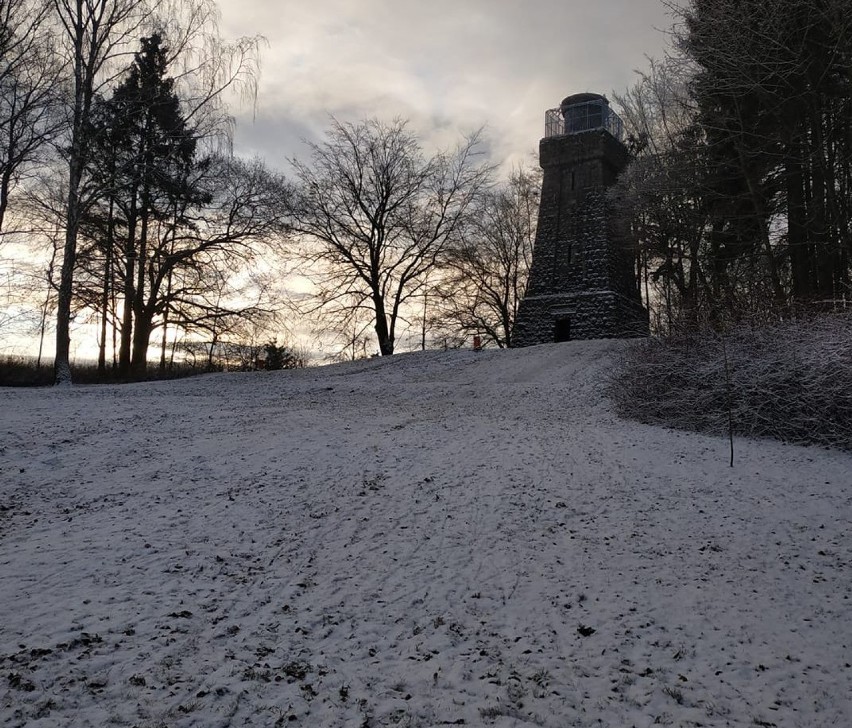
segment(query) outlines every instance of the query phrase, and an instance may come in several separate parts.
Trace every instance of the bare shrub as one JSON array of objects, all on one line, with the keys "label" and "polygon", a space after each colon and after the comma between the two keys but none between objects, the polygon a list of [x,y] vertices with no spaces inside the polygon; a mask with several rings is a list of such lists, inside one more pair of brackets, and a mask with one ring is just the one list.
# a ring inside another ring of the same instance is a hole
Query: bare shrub
[{"label": "bare shrub", "polygon": [[[647,423],[721,434],[728,432],[728,400],[734,433],[746,436],[766,436],[797,444],[814,444],[852,450],[852,315],[845,313],[793,319],[766,325],[739,325],[722,334],[708,330],[698,330],[672,336],[638,341],[627,349],[620,366],[610,382],[610,392],[621,415]],[[725,352],[727,356],[730,375],[730,392],[725,374]]]}]

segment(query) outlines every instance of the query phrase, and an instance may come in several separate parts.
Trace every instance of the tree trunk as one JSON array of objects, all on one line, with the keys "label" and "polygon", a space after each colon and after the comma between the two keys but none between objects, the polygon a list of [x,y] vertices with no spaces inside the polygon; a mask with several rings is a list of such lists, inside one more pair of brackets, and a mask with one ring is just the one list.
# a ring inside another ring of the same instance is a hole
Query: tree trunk
[{"label": "tree trunk", "polygon": [[51,293],[53,286],[57,249],[54,241],[51,246],[52,250],[51,257],[47,269],[47,292],[41,309],[41,313],[39,329],[39,345],[36,366],[37,370],[41,370],[44,343],[46,332],[47,321],[51,302]]},{"label": "tree trunk", "polygon": [[[12,168],[10,164],[0,177],[0,233],[2,233],[6,211],[8,204],[8,197],[11,184]],[[11,156],[11,150],[9,150],[7,155]]]},{"label": "tree trunk", "polygon": [[135,251],[129,248],[126,255],[124,282],[124,296],[122,322],[119,350],[119,374],[123,377],[129,375],[131,360],[131,352],[133,332],[133,309],[135,298]]},{"label": "tree trunk", "polygon": [[109,205],[105,259],[105,266],[101,305],[102,309],[101,326],[98,359],[98,373],[103,377],[106,372],[106,353],[107,325],[112,277],[113,233],[114,211],[114,200],[111,196]]},{"label": "tree trunk", "polygon": [[793,298],[797,301],[805,301],[811,298],[813,293],[811,285],[811,251],[807,235],[807,215],[804,192],[804,183],[800,151],[796,149],[790,153],[786,163],[787,217],[787,238],[791,269]]},{"label": "tree trunk", "polygon": [[167,333],[169,320],[168,319],[168,303],[171,299],[172,287],[172,272],[170,269],[167,278],[167,284],[166,305],[163,311],[162,337],[159,369],[161,374],[165,373],[166,369]]},{"label": "tree trunk", "polygon": [[82,153],[79,149],[80,143],[78,140],[72,147],[72,157],[69,163],[69,190],[67,200],[67,214],[65,238],[57,301],[56,351],[54,369],[54,384],[67,386],[72,384],[72,377],[70,365],[70,328],[73,281],[73,275],[76,262],[76,248],[80,209],[79,189],[82,176]]},{"label": "tree trunk", "polygon": [[814,293],[817,299],[824,302],[835,299],[835,269],[836,261],[833,252],[833,242],[828,230],[827,187],[833,183],[833,177],[828,169],[825,155],[826,147],[826,139],[823,129],[823,110],[820,104],[816,103],[811,115],[811,132],[813,140],[811,154],[812,203],[809,225],[814,245],[815,270],[816,276]]},{"label": "tree trunk", "polygon": [[394,354],[394,340],[389,331],[385,309],[384,298],[379,294],[374,294],[373,299],[376,316],[375,329],[378,340],[380,353],[383,357]]},{"label": "tree trunk", "polygon": [[135,285],[136,250],[137,204],[138,191],[134,185],[131,191],[130,208],[128,216],[128,226],[125,250],[124,295],[121,335],[119,351],[119,373],[122,378],[130,374],[133,333],[133,315],[137,295]]},{"label": "tree trunk", "polygon": [[69,34],[73,44],[74,64],[74,101],[70,149],[65,238],[57,301],[56,347],[54,369],[55,384],[67,386],[72,384],[70,361],[70,328],[77,236],[81,211],[80,188],[85,167],[85,158],[87,147],[84,124],[88,120],[92,95],[92,75],[84,57],[86,38],[86,30],[80,20],[83,14],[83,0],[76,0],[76,16],[79,21],[70,23]]},{"label": "tree trunk", "polygon": [[153,312],[146,307],[144,307],[139,317],[135,318],[134,327],[131,372],[133,379],[144,379],[147,373],[147,354],[149,346],[150,338],[153,327]]},{"label": "tree trunk", "polygon": [[421,326],[421,350],[424,351],[426,350],[427,316],[427,309],[428,289],[424,293],[423,312]]},{"label": "tree trunk", "polygon": [[147,352],[150,338],[152,318],[148,313],[144,301],[145,295],[144,291],[146,267],[148,215],[143,203],[141,227],[138,252],[139,253],[136,265],[136,289],[133,309],[134,319],[133,342],[131,369],[135,378],[145,377],[147,366]]},{"label": "tree trunk", "polygon": [[214,371],[214,363],[213,365],[215,349],[218,343],[218,332],[214,325],[211,337],[210,345],[208,349],[208,354],[206,367],[207,371]]}]

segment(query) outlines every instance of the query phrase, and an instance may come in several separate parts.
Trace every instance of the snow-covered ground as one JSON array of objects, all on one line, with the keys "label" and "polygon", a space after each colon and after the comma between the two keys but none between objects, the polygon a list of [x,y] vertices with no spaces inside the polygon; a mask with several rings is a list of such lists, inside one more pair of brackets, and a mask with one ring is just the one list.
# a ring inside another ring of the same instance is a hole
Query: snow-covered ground
[{"label": "snow-covered ground", "polygon": [[511,351],[424,353],[302,371],[219,375],[165,384],[0,391],[0,726],[446,726],[849,726],[852,722],[852,455],[739,439],[735,467],[729,469],[727,440],[623,422],[614,415],[599,388],[620,342],[578,342]]}]

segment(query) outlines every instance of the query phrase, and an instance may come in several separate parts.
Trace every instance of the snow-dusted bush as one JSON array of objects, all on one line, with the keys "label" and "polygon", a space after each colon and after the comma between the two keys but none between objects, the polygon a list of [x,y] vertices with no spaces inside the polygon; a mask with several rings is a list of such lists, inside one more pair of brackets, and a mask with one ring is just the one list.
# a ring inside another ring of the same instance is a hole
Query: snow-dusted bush
[{"label": "snow-dusted bush", "polygon": [[621,366],[611,382],[611,393],[621,414],[645,422],[693,430],[727,433],[730,413],[735,434],[772,437],[793,443],[823,445],[852,450],[852,315],[847,313],[786,321],[771,325],[736,327],[723,335],[707,331],[639,341],[627,349]]}]

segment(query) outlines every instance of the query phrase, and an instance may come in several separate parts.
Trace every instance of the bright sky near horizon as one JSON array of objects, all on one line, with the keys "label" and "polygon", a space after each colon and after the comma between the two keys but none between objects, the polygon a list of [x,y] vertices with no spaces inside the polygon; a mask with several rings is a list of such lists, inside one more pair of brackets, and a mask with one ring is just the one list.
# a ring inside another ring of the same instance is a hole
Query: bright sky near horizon
[{"label": "bright sky near horizon", "polygon": [[229,37],[262,34],[269,43],[263,54],[260,90],[256,112],[246,108],[237,115],[236,151],[242,155],[263,157],[271,166],[287,172],[287,157],[307,155],[302,140],[320,140],[330,113],[347,122],[372,116],[408,118],[427,144],[451,145],[460,135],[485,125],[492,158],[497,164],[526,160],[543,134],[543,113],[569,94],[582,91],[610,92],[623,90],[635,80],[635,70],[647,68],[646,56],[661,57],[672,18],[662,0],[429,0],[220,0],[223,34]]}]

